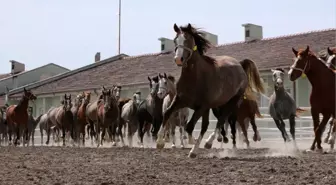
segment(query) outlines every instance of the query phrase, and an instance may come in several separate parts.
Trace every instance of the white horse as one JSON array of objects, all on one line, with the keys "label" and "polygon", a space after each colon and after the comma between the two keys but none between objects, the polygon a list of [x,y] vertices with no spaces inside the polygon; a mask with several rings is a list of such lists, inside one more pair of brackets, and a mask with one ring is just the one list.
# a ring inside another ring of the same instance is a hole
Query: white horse
[{"label": "white horse", "polygon": [[[165,72],[164,75],[159,74],[159,86],[158,97],[162,99],[163,99],[163,109],[162,107],[163,114],[171,104],[173,99],[176,94],[176,90],[175,79],[172,75],[167,76]],[[176,141],[175,132],[176,126],[179,126],[180,133],[181,147],[184,148],[185,146],[184,141],[183,141],[185,136],[186,138],[186,133],[184,127],[186,126],[188,119],[189,115],[189,111],[188,108],[183,108],[174,113],[173,114],[169,119],[168,122],[170,128],[170,132],[172,137],[172,148],[176,147],[175,143]],[[195,140],[191,137],[189,137],[189,144],[193,144]],[[167,142],[167,137],[165,139]]]},{"label": "white horse", "polygon": [[139,92],[137,92],[133,94],[133,99],[124,104],[121,111],[121,119],[126,123],[125,127],[125,129],[127,125],[127,133],[129,145],[129,147],[132,147],[133,136],[137,130],[138,129],[138,125],[137,112],[138,106],[140,102],[141,97],[141,93]]}]

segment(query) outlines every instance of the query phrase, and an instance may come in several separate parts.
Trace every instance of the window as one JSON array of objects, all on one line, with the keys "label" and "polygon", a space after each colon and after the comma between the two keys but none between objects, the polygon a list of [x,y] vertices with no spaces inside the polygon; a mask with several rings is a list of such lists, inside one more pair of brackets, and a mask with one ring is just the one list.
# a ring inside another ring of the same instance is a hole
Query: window
[{"label": "window", "polygon": [[245,33],[245,37],[250,37],[250,30],[246,30]]},{"label": "window", "polygon": [[161,44],[161,51],[164,51],[165,49],[165,45],[163,44]]},{"label": "window", "polygon": [[12,70],[14,70],[15,66],[13,62],[12,65]]}]

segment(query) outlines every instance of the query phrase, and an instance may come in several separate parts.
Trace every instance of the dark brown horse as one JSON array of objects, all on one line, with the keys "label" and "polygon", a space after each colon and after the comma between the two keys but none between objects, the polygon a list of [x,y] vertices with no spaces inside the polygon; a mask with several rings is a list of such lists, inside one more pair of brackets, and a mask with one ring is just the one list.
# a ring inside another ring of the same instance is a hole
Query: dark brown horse
[{"label": "dark brown horse", "polygon": [[0,145],[5,144],[7,144],[8,140],[8,125],[6,121],[6,111],[7,107],[3,106],[4,107],[0,107]]},{"label": "dark brown horse", "polygon": [[[65,138],[66,132],[72,133],[74,125],[73,124],[73,115],[71,111],[72,105],[71,99],[71,95],[68,96],[65,94],[62,101],[61,102],[61,106],[60,106],[49,111],[48,111],[47,115],[48,119],[48,124],[50,125],[54,125],[56,129],[57,128],[62,130],[63,147],[64,145],[65,147],[65,142],[66,136]],[[49,144],[49,136],[46,143],[47,144]]]},{"label": "dark brown horse", "polygon": [[77,115],[77,122],[75,128],[76,126],[76,137],[78,140],[79,143],[81,137],[79,136],[82,136],[82,141],[83,147],[85,144],[85,126],[86,126],[88,122],[87,123],[86,110],[87,106],[90,102],[91,94],[90,92],[85,92],[84,95],[84,99],[83,97],[82,102],[79,108],[76,117]]},{"label": "dark brown horse", "polygon": [[[301,49],[298,51],[292,48],[293,54],[294,52],[296,58],[293,65],[288,73],[291,81],[294,81],[299,78],[302,74],[306,74],[306,75],[312,86],[311,97],[310,95],[311,113],[314,124],[315,139],[310,149],[313,150],[315,149],[315,142],[317,143],[317,147],[319,151],[323,151],[321,144],[321,137],[327,123],[330,117],[335,117],[335,89],[336,77],[335,73],[326,66],[324,62],[320,59],[310,50],[308,45],[305,50]],[[334,142],[336,134],[336,129],[334,126],[332,137],[330,138],[331,150],[332,150],[334,146]],[[320,122],[319,118],[319,114],[323,115],[322,121]]]},{"label": "dark brown horse", "polygon": [[[164,132],[167,128],[165,127],[168,120],[172,113],[181,108],[188,107],[195,111],[188,123],[186,129],[187,133],[191,135],[196,123],[201,116],[202,118],[202,125],[201,132],[194,146],[190,152],[188,157],[196,157],[196,149],[198,149],[201,141],[209,125],[209,112],[211,108],[218,120],[215,131],[208,140],[211,145],[216,133],[220,133],[220,128],[224,126],[224,123],[228,115],[239,105],[243,98],[244,94],[249,98],[251,94],[253,85],[257,91],[264,91],[260,80],[259,73],[254,62],[250,60],[246,59],[240,62],[233,58],[228,56],[212,57],[205,55],[206,50],[211,46],[210,42],[203,37],[201,32],[197,30],[189,24],[184,27],[179,27],[174,23],[174,30],[176,34],[174,41],[176,45],[174,61],[178,66],[182,66],[180,78],[177,83],[177,93],[170,106],[164,114],[162,126],[160,130],[157,142],[157,148],[164,148],[164,143],[163,138]],[[234,127],[232,136],[235,136],[235,129]]]},{"label": "dark brown horse", "polygon": [[[263,117],[261,114],[256,100],[250,100],[245,98],[247,97],[244,97],[244,99],[239,107],[236,111],[237,115],[237,124],[239,125],[238,130],[238,134],[240,135],[242,131],[243,136],[243,140],[247,145],[248,148],[249,146],[249,142],[247,134],[247,131],[249,127],[250,123],[251,123],[254,133],[253,137],[253,141],[260,141],[261,139],[255,120],[255,117],[261,118]],[[228,129],[228,123],[226,123],[225,126],[225,131],[229,130]],[[221,141],[221,135],[219,135],[218,140]],[[227,143],[227,137],[226,139],[225,143],[226,141]]]},{"label": "dark brown horse", "polygon": [[[107,129],[110,134],[111,138],[113,142],[112,145],[115,146],[116,144],[115,140],[116,130],[118,128],[117,132],[120,137],[123,146],[124,142],[122,134],[122,128],[119,124],[120,115],[119,111],[118,102],[117,98],[113,92],[115,91],[116,86],[113,86],[112,89],[106,89],[103,85],[102,96],[102,101],[98,103],[97,112],[98,117],[97,124],[97,129],[98,139],[97,146],[102,145],[103,143],[103,139]],[[100,129],[102,129],[102,133],[100,135]]]},{"label": "dark brown horse", "polygon": [[[85,95],[83,91],[82,93],[79,93],[74,100],[74,106],[71,107],[71,111],[73,115],[73,126],[75,127],[77,124],[78,126],[77,121],[77,114],[80,107],[82,103],[82,101]],[[73,130],[71,134],[73,135],[74,140],[77,140],[75,132],[76,132],[76,128],[71,129]]]},{"label": "dark brown horse", "polygon": [[[9,129],[8,131],[9,137],[9,142],[11,142],[12,138],[12,132],[15,131],[16,133],[16,138],[14,142],[15,146],[19,144],[20,137],[23,135],[24,131],[26,131],[27,127],[28,119],[28,112],[27,112],[29,100],[33,100],[32,101],[36,100],[36,96],[29,90],[26,90],[24,87],[24,92],[23,96],[19,102],[18,105],[12,105],[7,108],[6,113],[6,118]],[[26,133],[24,136],[23,143],[24,146],[27,141],[28,143],[28,136]]]}]

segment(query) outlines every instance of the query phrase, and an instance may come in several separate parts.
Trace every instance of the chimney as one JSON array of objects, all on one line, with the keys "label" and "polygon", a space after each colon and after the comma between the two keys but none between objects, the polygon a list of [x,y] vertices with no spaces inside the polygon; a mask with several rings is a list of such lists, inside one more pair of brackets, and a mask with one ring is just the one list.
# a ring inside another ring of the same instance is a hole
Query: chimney
[{"label": "chimney", "polygon": [[259,40],[263,39],[263,35],[262,26],[257,25],[249,23],[247,23],[242,25],[245,29],[245,41],[247,42]]},{"label": "chimney", "polygon": [[25,71],[25,64],[18,62],[14,60],[10,60],[11,64],[11,74],[14,75],[22,72]]},{"label": "chimney", "polygon": [[204,31],[200,31],[203,35],[203,37],[208,40],[209,40],[212,45],[217,46],[218,44],[218,36],[214,34]]},{"label": "chimney", "polygon": [[162,37],[157,40],[161,41],[161,52],[163,52],[174,51],[175,45],[173,41],[173,40],[166,38]]},{"label": "chimney", "polygon": [[101,57],[100,52],[97,52],[95,55],[95,62],[99,62],[101,59],[100,60]]}]

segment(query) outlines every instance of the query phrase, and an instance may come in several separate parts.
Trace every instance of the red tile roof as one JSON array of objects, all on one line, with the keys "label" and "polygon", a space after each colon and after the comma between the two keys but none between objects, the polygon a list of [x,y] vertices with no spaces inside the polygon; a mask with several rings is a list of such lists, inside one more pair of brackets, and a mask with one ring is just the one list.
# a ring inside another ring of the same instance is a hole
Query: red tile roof
[{"label": "red tile roof", "polygon": [[[180,68],[176,66],[172,59],[174,54],[170,53],[167,54],[158,53],[154,54],[147,54],[138,56],[126,57],[122,59],[100,65],[56,80],[32,89],[35,94],[45,94],[61,92],[68,92],[81,90],[98,88],[102,85],[108,85],[116,83],[124,85],[143,83],[147,83],[147,76],[156,75],[165,72],[173,75],[178,78],[180,73]],[[319,51],[335,44],[336,36],[336,29],[332,29],[322,30],[283,36],[272,38],[266,38],[258,41],[248,42],[241,42],[219,45],[207,51],[209,55],[227,55],[232,56],[240,60],[247,58],[251,59],[256,62],[259,70],[268,70],[275,67],[288,67],[292,64],[293,54],[291,50],[292,47],[299,48],[305,48],[308,44],[313,51]],[[17,94],[11,94],[17,97]]]},{"label": "red tile roof", "polygon": [[8,77],[12,75],[9,73],[6,74],[0,74],[0,80]]}]

